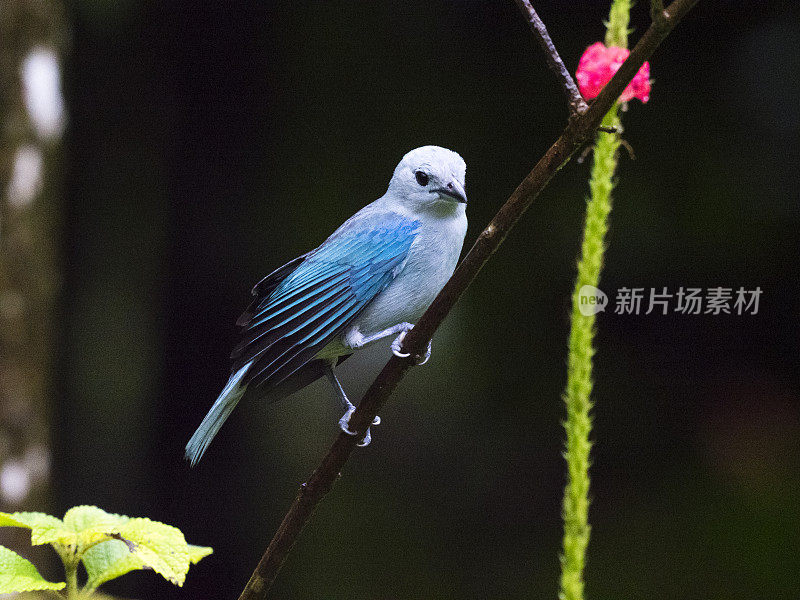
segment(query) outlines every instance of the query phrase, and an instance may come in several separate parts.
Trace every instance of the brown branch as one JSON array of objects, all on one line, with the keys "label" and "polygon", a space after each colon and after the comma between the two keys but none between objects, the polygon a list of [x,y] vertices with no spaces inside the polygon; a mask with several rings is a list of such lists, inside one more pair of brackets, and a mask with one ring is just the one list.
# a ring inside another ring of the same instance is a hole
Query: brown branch
[{"label": "brown branch", "polygon": [[[675,0],[665,11],[664,21],[653,23],[638,42],[628,58],[583,115],[573,118],[564,131],[514,191],[489,224],[478,237],[473,246],[429,308],[405,338],[402,350],[416,356],[420,353],[458,299],[528,208],[558,170],[567,163],[575,151],[593,136],[602,119],[645,61],[649,58],[672,29],[699,0]],[[367,391],[350,420],[350,428],[360,433],[360,437],[340,433],[327,454],[294,500],[241,595],[239,600],[263,600],[296,539],[318,503],[330,490],[357,443],[361,439],[377,413],[412,364],[411,359],[402,359],[392,356]]]},{"label": "brown branch", "polygon": [[564,64],[553,43],[544,24],[528,0],[514,0],[531,28],[546,56],[548,65],[560,81],[568,101],[571,115],[586,113],[588,106],[578,89],[569,71]]}]

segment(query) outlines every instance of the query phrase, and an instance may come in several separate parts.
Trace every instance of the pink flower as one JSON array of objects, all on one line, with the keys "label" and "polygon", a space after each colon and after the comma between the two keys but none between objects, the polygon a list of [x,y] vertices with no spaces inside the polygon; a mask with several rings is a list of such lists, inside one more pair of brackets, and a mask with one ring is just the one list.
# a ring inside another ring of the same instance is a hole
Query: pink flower
[{"label": "pink flower", "polygon": [[[576,74],[577,83],[581,94],[587,99],[595,98],[616,72],[630,54],[629,50],[618,47],[606,47],[602,42],[597,42],[586,49],[579,62]],[[619,99],[620,102],[626,102],[634,98],[638,98],[644,103],[648,102],[651,89],[649,63],[645,62],[635,76],[630,84],[625,88]]]}]

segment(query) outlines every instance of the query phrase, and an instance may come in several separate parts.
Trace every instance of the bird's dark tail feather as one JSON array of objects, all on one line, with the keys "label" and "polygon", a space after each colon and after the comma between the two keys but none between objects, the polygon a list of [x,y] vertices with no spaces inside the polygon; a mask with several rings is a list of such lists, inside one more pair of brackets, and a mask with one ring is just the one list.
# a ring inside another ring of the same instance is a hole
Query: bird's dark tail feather
[{"label": "bird's dark tail feather", "polygon": [[230,376],[229,381],[187,444],[185,451],[185,458],[190,461],[191,467],[196,465],[217,433],[238,403],[246,390],[246,386],[239,386],[240,382],[250,365],[249,363]]},{"label": "bird's dark tail feather", "polygon": [[[247,385],[239,385],[252,363],[248,363],[230,376],[228,382],[213,405],[187,444],[185,452],[186,459],[190,461],[191,466],[195,466],[201,458],[209,445],[246,391]],[[309,385],[324,375],[328,364],[328,360],[316,359],[308,362],[279,384],[270,387],[268,383],[260,387],[262,401],[272,403],[284,398]],[[352,355],[338,357],[337,364],[340,364]]]}]

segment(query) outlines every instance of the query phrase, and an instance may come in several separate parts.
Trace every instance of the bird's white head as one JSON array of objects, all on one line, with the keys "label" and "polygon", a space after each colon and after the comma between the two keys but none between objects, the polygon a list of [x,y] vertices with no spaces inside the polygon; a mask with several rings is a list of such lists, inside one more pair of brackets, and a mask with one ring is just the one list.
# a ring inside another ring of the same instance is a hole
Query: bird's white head
[{"label": "bird's white head", "polygon": [[450,150],[436,146],[423,146],[407,153],[396,167],[386,195],[394,201],[399,201],[407,208],[418,213],[431,213],[443,216],[456,213],[464,213],[467,200],[465,189],[465,177],[466,165],[460,155]]}]

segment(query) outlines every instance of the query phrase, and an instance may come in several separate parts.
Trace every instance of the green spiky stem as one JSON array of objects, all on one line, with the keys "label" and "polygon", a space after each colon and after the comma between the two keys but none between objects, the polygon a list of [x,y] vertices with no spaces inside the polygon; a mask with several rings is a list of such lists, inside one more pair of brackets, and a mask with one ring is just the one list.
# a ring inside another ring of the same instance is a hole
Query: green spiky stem
[{"label": "green spiky stem", "polygon": [[614,0],[610,9],[609,15],[609,19],[606,25],[605,45],[627,48],[629,29],[629,21],[630,9],[633,3],[631,0]]},{"label": "green spiky stem", "polygon": [[[564,399],[567,415],[565,423],[566,439],[565,458],[567,465],[567,480],[563,501],[564,534],[561,561],[562,567],[559,596],[561,600],[584,600],[584,571],[586,552],[590,536],[588,517],[590,480],[591,423],[592,363],[594,352],[595,315],[583,315],[579,309],[579,290],[584,286],[598,286],[604,258],[605,240],[612,203],[611,195],[620,141],[621,122],[619,116],[619,107],[615,104],[602,121],[602,128],[614,128],[618,133],[598,132],[594,149],[590,185],[591,196],[588,200],[581,253],[572,300],[571,327],[568,348],[568,376]],[[615,0],[611,7],[605,41],[607,46],[627,47],[630,0]]]}]

